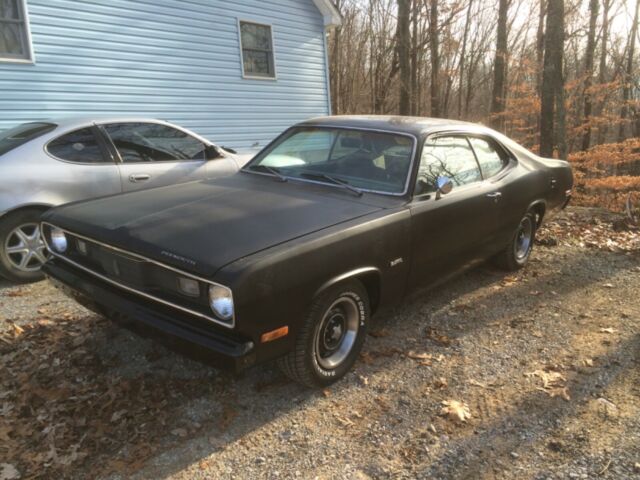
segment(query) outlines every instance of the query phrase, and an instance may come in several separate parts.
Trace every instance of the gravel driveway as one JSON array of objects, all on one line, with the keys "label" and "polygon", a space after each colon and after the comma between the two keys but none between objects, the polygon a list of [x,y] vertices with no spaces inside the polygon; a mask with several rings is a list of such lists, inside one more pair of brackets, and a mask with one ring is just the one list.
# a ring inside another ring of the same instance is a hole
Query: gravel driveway
[{"label": "gravel driveway", "polygon": [[45,282],[20,288],[0,283],[0,478],[303,478],[494,478],[498,479],[593,478],[640,478],[640,252],[636,232],[617,229],[615,219],[601,220],[588,211],[573,209],[543,231],[529,267],[511,276],[485,265],[432,291],[415,293],[400,309],[377,316],[357,368],[342,381],[323,391],[309,390],[287,381],[272,365],[257,367],[237,377],[221,372],[178,346],[168,346],[89,313],[66,299]]}]

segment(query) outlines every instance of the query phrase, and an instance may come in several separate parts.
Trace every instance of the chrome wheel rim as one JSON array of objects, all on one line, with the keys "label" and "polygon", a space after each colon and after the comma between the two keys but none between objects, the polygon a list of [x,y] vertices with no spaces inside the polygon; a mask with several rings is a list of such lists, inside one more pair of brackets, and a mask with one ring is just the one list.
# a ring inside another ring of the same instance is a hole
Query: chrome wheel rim
[{"label": "chrome wheel rim", "polygon": [[528,255],[531,249],[533,238],[533,223],[529,217],[525,217],[521,222],[517,232],[514,247],[514,251],[515,257],[519,260],[525,259]]},{"label": "chrome wheel rim", "polygon": [[339,366],[348,356],[356,342],[360,321],[360,312],[357,304],[352,298],[345,296],[337,299],[327,310],[316,332],[315,345],[315,353],[318,364],[324,369],[331,370]]},{"label": "chrome wheel rim", "polygon": [[37,223],[27,223],[19,226],[10,232],[6,239],[4,247],[6,256],[12,269],[22,272],[37,272],[47,260],[46,248],[40,234],[40,230]]}]

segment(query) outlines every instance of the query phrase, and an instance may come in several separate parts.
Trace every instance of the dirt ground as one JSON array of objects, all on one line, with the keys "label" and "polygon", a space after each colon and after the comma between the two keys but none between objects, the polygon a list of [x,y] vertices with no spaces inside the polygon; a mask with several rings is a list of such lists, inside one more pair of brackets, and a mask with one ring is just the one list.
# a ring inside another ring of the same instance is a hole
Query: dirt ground
[{"label": "dirt ground", "polygon": [[273,365],[260,366],[236,377],[81,309],[45,283],[17,287],[0,282],[0,480],[33,478],[247,478],[356,479],[379,478],[484,478],[489,479],[640,478],[640,234],[612,215],[572,208],[542,230],[529,267],[514,275],[484,265],[432,291],[413,294],[402,307],[377,317],[354,372],[324,392],[306,389],[286,380]]}]

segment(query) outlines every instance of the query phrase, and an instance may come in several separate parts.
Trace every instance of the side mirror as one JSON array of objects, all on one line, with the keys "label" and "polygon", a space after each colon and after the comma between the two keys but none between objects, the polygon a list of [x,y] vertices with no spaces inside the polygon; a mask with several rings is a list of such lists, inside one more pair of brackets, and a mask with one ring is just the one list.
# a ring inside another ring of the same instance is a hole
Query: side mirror
[{"label": "side mirror", "polygon": [[443,195],[450,193],[453,188],[453,183],[451,178],[444,176],[439,176],[436,180],[437,198]]}]

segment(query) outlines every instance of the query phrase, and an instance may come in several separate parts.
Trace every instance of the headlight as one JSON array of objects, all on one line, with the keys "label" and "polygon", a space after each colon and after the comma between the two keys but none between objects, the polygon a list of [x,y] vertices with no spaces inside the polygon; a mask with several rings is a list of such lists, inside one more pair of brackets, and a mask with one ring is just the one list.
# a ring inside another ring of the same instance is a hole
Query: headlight
[{"label": "headlight", "polygon": [[231,290],[225,287],[216,285],[212,285],[209,289],[209,303],[212,310],[216,316],[225,321],[233,319],[234,309],[233,298]]},{"label": "headlight", "polygon": [[51,239],[52,245],[54,250],[59,253],[63,253],[67,250],[68,244],[66,236],[64,232],[58,228],[54,228],[51,232]]}]

